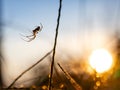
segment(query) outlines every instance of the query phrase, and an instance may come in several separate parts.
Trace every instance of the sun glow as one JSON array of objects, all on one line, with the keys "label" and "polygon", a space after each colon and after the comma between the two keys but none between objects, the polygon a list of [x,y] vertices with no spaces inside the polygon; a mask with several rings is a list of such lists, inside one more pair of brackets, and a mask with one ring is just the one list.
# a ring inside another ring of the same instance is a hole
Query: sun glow
[{"label": "sun glow", "polygon": [[102,73],[108,70],[109,70],[112,65],[113,62],[111,54],[106,50],[104,49],[98,49],[94,51],[93,51],[91,55],[90,54],[89,63],[93,69],[95,69],[98,73]]}]

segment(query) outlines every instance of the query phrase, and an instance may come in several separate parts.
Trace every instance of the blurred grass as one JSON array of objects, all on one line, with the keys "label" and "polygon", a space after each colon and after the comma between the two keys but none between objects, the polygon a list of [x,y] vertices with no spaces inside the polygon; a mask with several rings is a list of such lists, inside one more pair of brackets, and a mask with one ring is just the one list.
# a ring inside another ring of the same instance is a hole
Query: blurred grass
[{"label": "blurred grass", "polygon": [[[112,75],[109,75],[109,72],[102,76],[103,77],[98,78],[94,77],[97,76],[93,74],[89,74],[86,69],[85,62],[74,60],[72,62],[70,61],[65,61],[63,65],[63,62],[61,62],[64,67],[68,72],[73,79],[81,86],[83,90],[120,90],[120,78],[114,78],[114,74],[116,73],[112,73]],[[52,86],[53,90],[77,90],[74,87],[69,81],[66,77],[63,72],[60,71],[58,67],[57,68],[59,75],[59,76],[54,73],[53,75],[53,79]],[[49,74],[47,70],[48,70],[46,66],[45,67],[41,66],[43,67],[39,67],[39,71],[43,69],[44,67],[46,71],[47,72],[42,73],[42,74],[37,80],[35,79],[33,84],[29,87],[27,89],[24,85],[24,83],[25,82],[21,83],[21,87],[22,87],[20,90],[22,89],[23,90],[47,90],[47,89],[49,82],[49,78],[48,74]],[[100,81],[101,84],[100,85],[97,89],[94,89],[94,88],[96,81]],[[20,87],[18,89],[14,87],[13,89],[8,89],[11,90],[19,90]],[[37,71],[39,76],[40,72]],[[37,75],[37,74],[35,71],[34,73]],[[106,80],[103,79],[106,78]],[[23,86],[22,85],[23,83]]]}]

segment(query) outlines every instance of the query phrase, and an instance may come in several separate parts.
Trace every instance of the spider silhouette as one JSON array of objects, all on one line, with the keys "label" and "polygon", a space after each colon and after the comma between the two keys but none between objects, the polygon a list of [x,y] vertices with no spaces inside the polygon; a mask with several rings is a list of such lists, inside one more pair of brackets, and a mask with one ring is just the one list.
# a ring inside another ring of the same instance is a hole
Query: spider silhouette
[{"label": "spider silhouette", "polygon": [[40,22],[40,26],[36,27],[33,31],[32,29],[32,35],[25,36],[21,34],[22,36],[27,38],[29,40],[22,39],[24,40],[28,42],[29,42],[35,39],[37,34],[39,33],[37,32],[40,32],[42,30],[43,26]]}]

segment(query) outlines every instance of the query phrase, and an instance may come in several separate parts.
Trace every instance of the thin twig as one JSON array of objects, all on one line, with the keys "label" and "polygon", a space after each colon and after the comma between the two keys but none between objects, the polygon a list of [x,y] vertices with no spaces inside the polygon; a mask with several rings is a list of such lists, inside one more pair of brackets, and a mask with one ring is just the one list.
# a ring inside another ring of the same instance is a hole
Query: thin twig
[{"label": "thin twig", "polygon": [[72,78],[66,70],[62,68],[62,67],[58,62],[58,65],[65,75],[66,77],[70,82],[76,90],[82,90],[81,86]]},{"label": "thin twig", "polygon": [[52,80],[53,72],[54,62],[56,49],[57,39],[58,35],[58,31],[60,19],[61,14],[62,0],[59,0],[59,6],[58,13],[57,24],[56,29],[55,38],[53,50],[52,61],[51,66],[50,77],[49,84],[49,88],[47,89],[51,90],[52,88]]},{"label": "thin twig", "polygon": [[53,50],[52,50],[49,52],[38,61],[27,69],[20,74],[8,87],[8,89],[12,87],[19,78],[23,76],[23,75],[34,67],[47,57],[47,56],[51,54]]}]

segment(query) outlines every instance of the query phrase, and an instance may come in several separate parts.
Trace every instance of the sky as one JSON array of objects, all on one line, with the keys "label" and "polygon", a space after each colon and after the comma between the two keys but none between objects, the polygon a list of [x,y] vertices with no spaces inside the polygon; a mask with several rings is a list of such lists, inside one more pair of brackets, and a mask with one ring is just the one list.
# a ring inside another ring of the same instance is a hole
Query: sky
[{"label": "sky", "polygon": [[[56,26],[58,10],[59,0],[7,0],[3,0],[2,6],[3,24],[3,44],[2,42],[3,53],[5,60],[5,64],[7,64],[7,72],[3,72],[9,76],[4,76],[8,81],[7,85],[14,79],[13,77],[17,76],[21,72],[31,65],[46,53],[51,50],[53,46],[55,30]],[[62,5],[62,11],[61,15],[59,31],[57,48],[59,49],[58,51],[64,53],[62,54],[67,53],[71,55],[82,56],[84,51],[90,49],[98,48],[99,47],[103,47],[103,43],[104,45],[108,39],[111,39],[109,35],[115,33],[116,30],[120,29],[120,25],[119,27],[120,21],[120,1],[118,0],[63,0]],[[37,38],[33,41],[28,43],[21,39],[22,38],[23,38],[20,34],[26,35],[30,35],[32,30],[36,27],[40,25],[40,23],[42,23],[43,27],[42,31],[38,33]],[[9,78],[10,77],[13,79],[9,80]],[[14,70],[18,70],[15,73]]]}]

